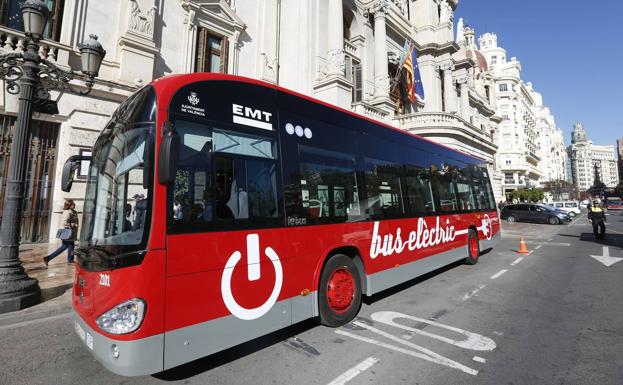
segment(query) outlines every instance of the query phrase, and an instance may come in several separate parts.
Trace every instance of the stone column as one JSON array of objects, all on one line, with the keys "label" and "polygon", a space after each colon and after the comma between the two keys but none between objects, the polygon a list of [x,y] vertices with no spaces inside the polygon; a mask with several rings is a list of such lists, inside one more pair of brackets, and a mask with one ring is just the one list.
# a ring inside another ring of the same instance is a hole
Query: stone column
[{"label": "stone column", "polygon": [[460,86],[461,100],[461,115],[463,119],[469,123],[470,121],[471,114],[469,110],[469,99],[467,79],[460,79],[459,82]]},{"label": "stone column", "polygon": [[457,99],[456,90],[454,86],[452,73],[453,71],[451,64],[447,64],[441,67],[443,72],[444,86],[444,99],[445,111],[450,113],[457,112]]},{"label": "stone column", "polygon": [[343,15],[342,0],[329,0],[328,9],[328,51],[327,55],[328,65],[328,75],[343,75],[345,62],[343,45],[344,47]]},{"label": "stone column", "polygon": [[387,52],[386,31],[386,14],[388,6],[389,6],[386,0],[382,0],[377,2],[371,10],[374,14],[374,45],[375,59],[374,63],[375,83],[375,99],[385,98],[389,98],[389,87],[388,64]]}]

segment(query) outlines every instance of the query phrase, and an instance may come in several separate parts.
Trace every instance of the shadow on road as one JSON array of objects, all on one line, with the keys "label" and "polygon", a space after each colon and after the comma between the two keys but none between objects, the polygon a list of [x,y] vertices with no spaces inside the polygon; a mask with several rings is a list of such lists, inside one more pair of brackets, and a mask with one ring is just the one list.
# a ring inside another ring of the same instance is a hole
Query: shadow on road
[{"label": "shadow on road", "polygon": [[[196,360],[168,370],[154,375],[155,378],[166,381],[177,381],[184,380],[229,363],[261,350],[265,348],[286,340],[296,335],[304,332],[314,327],[318,326],[318,321],[311,319],[296,324],[286,328],[258,338],[214,354]],[[261,379],[255,379],[256,383],[261,383]]]},{"label": "shadow on road", "polygon": [[572,237],[577,238],[581,241],[590,242],[604,246],[610,246],[617,247],[623,249],[623,235],[615,234],[609,234],[606,229],[605,239],[595,239],[594,233],[583,233],[579,235],[569,234],[558,234],[559,236],[566,237]]}]

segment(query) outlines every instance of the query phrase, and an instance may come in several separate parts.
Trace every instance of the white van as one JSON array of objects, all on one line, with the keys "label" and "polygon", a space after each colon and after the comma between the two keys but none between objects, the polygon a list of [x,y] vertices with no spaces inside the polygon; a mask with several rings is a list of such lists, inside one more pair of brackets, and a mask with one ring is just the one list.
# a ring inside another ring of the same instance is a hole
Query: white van
[{"label": "white van", "polygon": [[572,217],[573,217],[580,214],[581,213],[580,206],[577,201],[554,201],[556,202],[551,202],[547,203],[547,205],[566,212]]}]

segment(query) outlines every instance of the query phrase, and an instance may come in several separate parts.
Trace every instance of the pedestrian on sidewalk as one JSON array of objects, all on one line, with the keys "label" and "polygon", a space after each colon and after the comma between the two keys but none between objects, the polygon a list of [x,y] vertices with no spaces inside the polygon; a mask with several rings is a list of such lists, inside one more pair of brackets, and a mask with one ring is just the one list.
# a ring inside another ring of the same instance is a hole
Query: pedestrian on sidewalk
[{"label": "pedestrian on sidewalk", "polygon": [[[57,235],[62,241],[62,245],[54,252],[43,258],[43,262],[47,268],[49,262],[64,251],[68,249],[68,264],[73,264],[74,262],[73,252],[74,248],[74,243],[77,238],[78,223],[78,216],[75,210],[75,205],[74,201],[70,199],[65,199],[64,208],[61,219],[62,228],[58,231]],[[63,231],[61,230],[69,230],[69,232]]]}]

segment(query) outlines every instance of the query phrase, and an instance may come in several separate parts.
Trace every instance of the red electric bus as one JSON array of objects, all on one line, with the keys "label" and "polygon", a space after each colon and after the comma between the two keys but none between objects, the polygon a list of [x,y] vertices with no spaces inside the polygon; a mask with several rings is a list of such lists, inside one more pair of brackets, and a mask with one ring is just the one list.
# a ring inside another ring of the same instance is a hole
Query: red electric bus
[{"label": "red electric bus", "polygon": [[73,294],[76,332],[96,358],[112,372],[128,376],[156,373],[236,345],[312,317],[333,328],[351,321],[359,311],[363,294],[368,296],[461,259],[470,265],[477,262],[481,249],[492,247],[499,237],[499,221],[485,163],[481,160],[327,104],[263,82],[228,75],[201,73],[161,78],[144,87],[121,104],[99,136],[90,158],[74,155],[63,168],[63,190],[69,191],[79,161],[90,161]]}]

